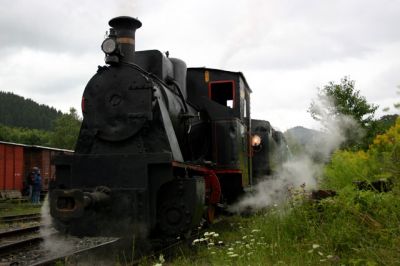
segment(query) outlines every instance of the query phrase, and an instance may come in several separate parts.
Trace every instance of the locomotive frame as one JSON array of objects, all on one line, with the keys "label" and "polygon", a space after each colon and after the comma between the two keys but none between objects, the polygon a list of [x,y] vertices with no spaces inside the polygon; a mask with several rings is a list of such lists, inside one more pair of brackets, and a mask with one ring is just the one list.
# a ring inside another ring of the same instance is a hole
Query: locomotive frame
[{"label": "locomotive frame", "polygon": [[141,26],[140,20],[123,16],[110,20],[110,33],[102,45],[107,65],[99,68],[85,88],[82,101],[83,122],[74,154],[55,157],[56,178],[50,185],[50,210],[57,229],[75,235],[123,235],[132,234],[145,238],[165,238],[183,235],[199,225],[202,220],[212,223],[217,205],[233,203],[253,181],[253,156],[264,156],[263,152],[253,153],[250,110],[250,89],[243,73],[209,68],[188,68],[182,60],[169,57],[156,50],[135,51],[135,30]]}]

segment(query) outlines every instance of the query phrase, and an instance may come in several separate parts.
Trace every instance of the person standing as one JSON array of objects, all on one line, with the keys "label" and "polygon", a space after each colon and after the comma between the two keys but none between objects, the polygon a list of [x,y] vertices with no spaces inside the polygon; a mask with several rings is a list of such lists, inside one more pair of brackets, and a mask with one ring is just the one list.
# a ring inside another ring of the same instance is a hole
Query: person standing
[{"label": "person standing", "polygon": [[40,169],[36,167],[34,167],[34,173],[33,190],[32,203],[36,204],[40,204],[40,199],[41,187],[42,179],[40,173]]},{"label": "person standing", "polygon": [[33,202],[33,197],[32,199],[33,193],[33,189],[34,179],[35,171],[34,167],[31,172],[28,173],[26,181],[28,186],[28,197],[31,202]]}]

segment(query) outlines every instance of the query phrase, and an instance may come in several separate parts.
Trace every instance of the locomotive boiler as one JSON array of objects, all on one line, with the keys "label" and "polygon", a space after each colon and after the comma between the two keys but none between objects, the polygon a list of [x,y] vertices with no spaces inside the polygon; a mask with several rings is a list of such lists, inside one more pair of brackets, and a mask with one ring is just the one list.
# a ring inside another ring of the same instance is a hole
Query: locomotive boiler
[{"label": "locomotive boiler", "polygon": [[74,154],[58,156],[53,160],[56,166],[56,177],[50,185],[50,211],[57,229],[73,235],[135,235],[148,238],[173,237],[186,234],[204,220],[212,223],[216,207],[234,202],[252,182],[254,170],[252,166],[253,148],[260,144],[252,143],[250,108],[250,89],[242,73],[208,68],[187,68],[184,61],[165,55],[157,50],[135,51],[135,31],[143,25],[135,18],[123,16],[109,20],[110,30],[101,47],[105,55],[106,66],[100,66],[85,88],[82,99],[83,120]]}]

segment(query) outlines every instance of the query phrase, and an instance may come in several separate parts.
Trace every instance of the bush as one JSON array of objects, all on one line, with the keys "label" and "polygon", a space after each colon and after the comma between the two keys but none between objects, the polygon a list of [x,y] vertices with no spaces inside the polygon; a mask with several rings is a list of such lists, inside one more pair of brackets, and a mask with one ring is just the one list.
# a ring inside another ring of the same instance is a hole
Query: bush
[{"label": "bush", "polygon": [[325,168],[322,182],[322,186],[326,188],[341,189],[349,185],[351,185],[352,181],[361,180],[373,181],[381,178],[391,178],[397,187],[400,180],[399,176],[400,174],[400,118],[398,118],[394,126],[389,129],[386,133],[377,136],[374,140],[368,151],[359,151],[355,152],[345,151],[338,151],[333,155],[330,163]]}]

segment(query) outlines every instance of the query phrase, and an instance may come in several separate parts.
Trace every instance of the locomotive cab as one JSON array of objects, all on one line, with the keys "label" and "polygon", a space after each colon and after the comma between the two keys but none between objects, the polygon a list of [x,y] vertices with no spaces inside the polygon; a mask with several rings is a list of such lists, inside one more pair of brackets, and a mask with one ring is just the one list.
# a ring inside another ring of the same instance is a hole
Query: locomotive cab
[{"label": "locomotive cab", "polygon": [[242,73],[208,68],[189,68],[187,76],[188,100],[193,103],[206,112],[210,122],[209,135],[211,139],[210,144],[210,151],[207,158],[215,164],[215,171],[221,184],[222,194],[228,203],[233,203],[243,191],[243,189],[251,184],[252,175],[251,164],[251,148],[249,140],[249,133],[251,130],[250,107],[250,95],[251,91]]}]

